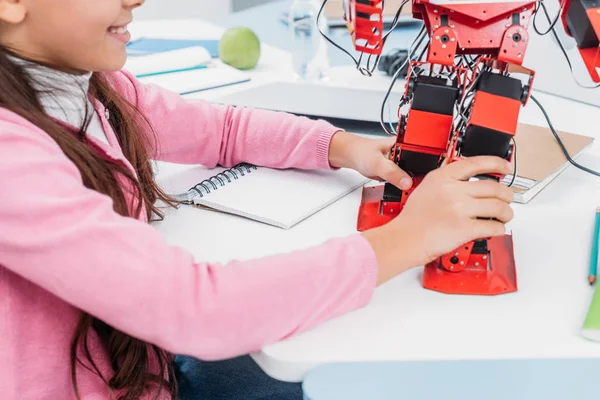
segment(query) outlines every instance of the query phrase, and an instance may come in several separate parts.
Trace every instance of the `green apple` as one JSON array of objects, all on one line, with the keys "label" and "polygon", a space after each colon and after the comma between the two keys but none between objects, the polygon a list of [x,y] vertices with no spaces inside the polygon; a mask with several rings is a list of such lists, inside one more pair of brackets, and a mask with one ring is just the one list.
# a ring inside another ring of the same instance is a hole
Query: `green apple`
[{"label": "green apple", "polygon": [[257,64],[260,57],[260,42],[257,36],[251,29],[244,27],[235,27],[226,30],[219,42],[219,57],[224,63],[240,70],[245,70],[254,68]]}]

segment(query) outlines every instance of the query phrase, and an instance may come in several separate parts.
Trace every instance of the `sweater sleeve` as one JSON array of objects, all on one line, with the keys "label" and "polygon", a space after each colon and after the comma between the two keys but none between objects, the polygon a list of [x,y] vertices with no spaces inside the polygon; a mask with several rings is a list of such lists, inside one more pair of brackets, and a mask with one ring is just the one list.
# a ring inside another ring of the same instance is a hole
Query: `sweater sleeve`
[{"label": "sweater sleeve", "polygon": [[169,245],[161,234],[151,226],[139,220],[123,217],[113,211],[111,198],[84,187],[77,168],[51,139],[37,128],[25,122],[13,123],[0,120],[0,180],[2,187],[0,198],[0,265],[23,277],[76,307],[97,317],[116,328],[177,354],[188,354],[207,361],[255,352],[265,345],[310,328],[326,320],[363,306],[370,300],[375,286],[377,267],[375,256],[367,241],[359,234],[332,239],[316,247],[243,262],[233,261],[223,265],[194,260],[190,254],[177,247]]},{"label": "sweater sleeve", "polygon": [[153,158],[162,161],[184,164],[201,164],[211,168],[217,165],[228,167],[243,162],[275,168],[331,169],[329,162],[329,147],[332,135],[340,129],[323,120],[315,120],[286,113],[216,104],[204,100],[186,99],[177,94],[151,84],[142,83],[126,71],[109,74],[115,87],[146,116],[147,121],[153,129],[157,140]]}]

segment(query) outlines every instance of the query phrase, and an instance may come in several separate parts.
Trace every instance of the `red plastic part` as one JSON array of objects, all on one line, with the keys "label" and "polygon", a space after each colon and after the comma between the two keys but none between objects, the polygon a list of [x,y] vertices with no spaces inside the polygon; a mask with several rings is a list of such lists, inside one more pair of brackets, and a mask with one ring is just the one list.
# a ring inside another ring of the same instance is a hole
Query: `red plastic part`
[{"label": "red plastic part", "polygon": [[381,208],[384,189],[384,185],[377,185],[379,186],[363,187],[361,204],[359,208],[357,224],[357,230],[361,232],[370,229],[384,225],[393,219],[401,210],[401,206],[398,208],[397,213],[393,214],[383,213]]},{"label": "red plastic part", "polygon": [[589,49],[580,49],[579,51],[582,58],[584,62],[592,80],[597,83],[600,83],[600,74],[597,72],[600,67],[600,49],[595,49],[591,48]]},{"label": "red plastic part", "polygon": [[403,138],[403,143],[420,146],[425,146],[442,150],[446,150],[448,144],[450,133],[452,129],[453,119],[453,115],[445,115],[427,112],[411,109],[407,121],[406,129]]},{"label": "red plastic part", "polygon": [[598,8],[591,8],[587,10],[587,13],[590,20],[592,26],[597,37],[600,38],[600,7],[596,7]]},{"label": "red plastic part", "polygon": [[523,61],[529,40],[528,30],[520,26],[512,26],[505,32],[500,49],[498,53],[498,60],[512,63],[517,65],[521,65]]},{"label": "red plastic part", "polygon": [[[450,3],[442,5],[431,4],[429,0],[413,0],[412,12],[414,18],[423,20],[431,38],[434,39],[442,25],[442,16],[448,16],[448,29],[454,33],[457,41],[457,54],[498,54],[507,30],[513,25],[512,13],[519,13],[519,24],[525,32],[528,28],[535,8],[536,1],[510,2],[499,2],[484,4],[471,3],[467,4],[454,4]],[[522,57],[519,61],[516,51],[514,63],[521,64]],[[433,62],[430,56],[428,61]],[[522,42],[523,46],[528,42]]]},{"label": "red plastic part", "polygon": [[[470,242],[458,248],[454,251],[444,255],[441,258],[441,267],[448,271],[457,272],[464,270],[468,266],[470,257],[474,242]],[[452,260],[456,257],[456,261]]]},{"label": "red plastic part", "polygon": [[394,154],[399,155],[399,152],[404,150],[409,151],[424,153],[434,155],[442,155],[445,151],[445,147],[444,150],[437,148],[426,147],[417,145],[413,145],[408,143],[402,143],[399,139],[395,145]]},{"label": "red plastic part", "polygon": [[[580,53],[591,77],[594,82],[600,82],[600,75],[598,71],[600,68],[600,46],[596,48],[584,49],[580,49]],[[594,30],[597,37],[600,38],[600,7],[592,9],[588,9],[587,13]]]},{"label": "red plastic part", "polygon": [[475,125],[492,129],[509,134],[514,135],[518,124],[518,119],[521,107],[521,102],[513,99],[495,95],[477,90],[472,108],[472,114],[469,123]]},{"label": "red plastic part", "polygon": [[[451,272],[441,267],[439,259],[425,266],[422,279],[423,288],[448,294],[481,295],[498,295],[517,291],[517,282],[512,235],[503,235],[503,236],[488,238],[487,243],[489,254],[487,258],[488,263],[482,263],[483,257],[470,259],[468,266],[459,272]],[[479,259],[479,265],[475,267],[475,261]]]},{"label": "red plastic part", "polygon": [[357,51],[369,54],[380,55],[382,51],[383,23],[383,0],[370,0],[367,4],[359,3],[355,0],[349,0],[347,8],[345,11],[347,27],[351,35],[354,46]]},{"label": "red plastic part", "polygon": [[454,62],[457,51],[457,45],[458,43],[455,31],[448,27],[440,27],[432,33],[430,43],[428,58],[428,62],[444,65],[454,65]]},{"label": "red plastic part", "polygon": [[386,224],[400,213],[411,194],[419,185],[424,177],[414,177],[412,187],[408,190],[403,192],[401,202],[391,202],[383,200],[384,189],[384,185],[368,187],[363,187],[361,203],[359,209],[357,223],[357,231],[363,231],[377,227]]}]

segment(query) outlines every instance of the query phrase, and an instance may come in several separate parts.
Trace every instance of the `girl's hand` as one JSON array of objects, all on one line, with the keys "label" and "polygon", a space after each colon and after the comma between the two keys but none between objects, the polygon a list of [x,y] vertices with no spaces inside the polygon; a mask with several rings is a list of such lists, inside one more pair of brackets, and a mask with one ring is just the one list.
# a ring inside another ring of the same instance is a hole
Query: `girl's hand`
[{"label": "girl's hand", "polygon": [[467,181],[471,177],[481,174],[512,174],[512,166],[505,160],[498,157],[482,156],[464,159],[441,167],[429,173],[413,192],[404,207],[400,215],[385,225],[362,233],[374,249],[379,265],[378,283],[381,283],[408,269],[424,265],[470,241],[493,236],[502,236],[505,232],[505,224],[512,219],[513,213],[510,206],[513,196],[512,190],[499,182],[486,180],[476,181]]},{"label": "girl's hand", "polygon": [[330,146],[329,160],[332,167],[341,168],[349,168],[357,171],[368,178],[388,182],[402,190],[408,190],[412,185],[412,180],[410,176],[396,165],[389,157],[390,150],[395,142],[396,138],[394,137],[379,139],[364,138],[344,131],[338,131],[332,138]]}]

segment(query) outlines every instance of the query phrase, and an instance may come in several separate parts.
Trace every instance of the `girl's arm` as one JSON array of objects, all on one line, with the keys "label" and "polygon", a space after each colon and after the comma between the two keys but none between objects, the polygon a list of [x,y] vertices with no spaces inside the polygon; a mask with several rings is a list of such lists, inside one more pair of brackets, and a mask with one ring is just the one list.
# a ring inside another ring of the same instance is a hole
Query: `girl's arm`
[{"label": "girl's arm", "polygon": [[331,169],[329,162],[329,150],[331,138],[338,129],[323,120],[317,121],[284,113],[212,104],[206,101],[185,99],[179,95],[153,85],[142,84],[127,72],[124,71],[108,75],[117,89],[143,112],[154,129],[157,136],[158,147],[154,159],[182,164],[201,164],[210,168],[218,164],[227,167],[244,162],[276,168]]},{"label": "girl's arm", "polygon": [[[160,233],[147,224],[135,219],[122,217],[113,211],[111,199],[84,186],[77,168],[48,136],[24,120],[14,117],[12,122],[0,120],[0,265],[120,330],[177,354],[188,354],[203,359],[221,359],[256,351],[263,346],[312,327],[325,320],[366,305],[371,298],[378,274],[377,260],[371,247],[360,234],[333,239],[320,246],[256,260],[219,265],[194,260],[188,253],[167,243]],[[201,137],[201,130],[182,122],[172,135],[184,140],[183,125],[189,126],[192,136]],[[184,154],[185,150],[174,141],[169,144],[173,154]],[[201,159],[205,151],[198,145],[196,151]],[[236,158],[224,150],[225,156]]]}]

